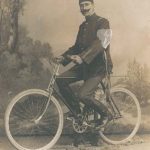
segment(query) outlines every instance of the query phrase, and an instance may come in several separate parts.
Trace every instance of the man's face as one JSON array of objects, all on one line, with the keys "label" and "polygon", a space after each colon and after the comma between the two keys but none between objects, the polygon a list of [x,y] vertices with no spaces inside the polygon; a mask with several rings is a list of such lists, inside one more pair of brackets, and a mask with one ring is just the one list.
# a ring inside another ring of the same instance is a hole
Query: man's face
[{"label": "man's face", "polygon": [[88,1],[85,1],[79,4],[80,6],[81,13],[85,16],[85,17],[90,16],[94,13],[94,4],[92,2]]}]

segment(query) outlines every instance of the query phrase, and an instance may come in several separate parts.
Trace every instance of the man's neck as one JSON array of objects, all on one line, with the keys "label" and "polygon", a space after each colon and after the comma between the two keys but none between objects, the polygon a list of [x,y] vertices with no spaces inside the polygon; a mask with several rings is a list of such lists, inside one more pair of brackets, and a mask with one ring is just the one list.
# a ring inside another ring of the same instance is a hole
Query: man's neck
[{"label": "man's neck", "polygon": [[96,15],[94,11],[91,15],[85,17],[85,21],[86,19],[87,21],[91,19],[92,17]]}]

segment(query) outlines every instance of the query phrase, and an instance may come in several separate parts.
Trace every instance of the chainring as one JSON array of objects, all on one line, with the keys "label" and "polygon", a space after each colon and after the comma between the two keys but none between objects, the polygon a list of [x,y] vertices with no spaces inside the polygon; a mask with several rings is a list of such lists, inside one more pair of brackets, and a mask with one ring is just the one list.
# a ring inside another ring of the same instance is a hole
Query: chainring
[{"label": "chainring", "polygon": [[78,133],[83,133],[87,130],[88,126],[89,125],[85,122],[81,122],[77,120],[74,119],[73,121],[73,125],[72,123],[74,131]]}]

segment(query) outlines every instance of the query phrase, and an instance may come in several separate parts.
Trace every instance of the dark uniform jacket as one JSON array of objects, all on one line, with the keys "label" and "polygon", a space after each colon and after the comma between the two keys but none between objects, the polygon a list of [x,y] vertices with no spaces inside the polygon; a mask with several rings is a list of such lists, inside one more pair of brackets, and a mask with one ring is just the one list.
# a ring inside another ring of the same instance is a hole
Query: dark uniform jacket
[{"label": "dark uniform jacket", "polygon": [[[80,67],[79,71],[81,71],[88,77],[95,76],[99,74],[104,74],[106,71],[106,66],[104,56],[104,50],[106,53],[107,59],[108,61],[107,62],[109,71],[111,71],[111,70],[113,66],[112,61],[110,55],[110,48],[109,44],[106,49],[102,46],[101,42],[97,36],[97,31],[101,29],[110,29],[108,20],[104,18],[100,17],[95,14],[93,14],[93,15],[89,17],[80,25],[78,34],[76,40],[75,45],[67,50],[63,55],[65,58],[63,65],[66,65],[71,61],[65,56],[70,55],[79,55],[82,59],[84,63],[81,65],[79,65]],[[84,64],[84,68],[83,70],[83,66]]]}]

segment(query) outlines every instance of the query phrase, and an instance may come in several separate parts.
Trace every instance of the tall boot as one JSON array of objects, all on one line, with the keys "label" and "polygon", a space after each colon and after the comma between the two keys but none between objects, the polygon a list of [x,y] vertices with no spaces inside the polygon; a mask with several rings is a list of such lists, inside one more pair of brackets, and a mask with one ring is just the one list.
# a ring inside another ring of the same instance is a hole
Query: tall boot
[{"label": "tall boot", "polygon": [[90,107],[95,110],[95,111],[101,115],[101,119],[99,120],[102,120],[108,117],[109,118],[111,119],[112,118],[112,114],[111,113],[105,105],[99,101],[94,99],[90,100],[92,99],[88,98],[83,100],[82,100],[84,104]]},{"label": "tall boot", "polygon": [[67,103],[68,105],[69,103],[69,107],[70,106],[72,110],[74,110],[76,114],[80,114],[81,112],[79,102],[77,98],[72,90],[69,86],[65,81],[62,80],[64,79],[59,79],[59,77],[56,81],[57,84],[59,88],[59,90],[61,94],[64,98]]}]

